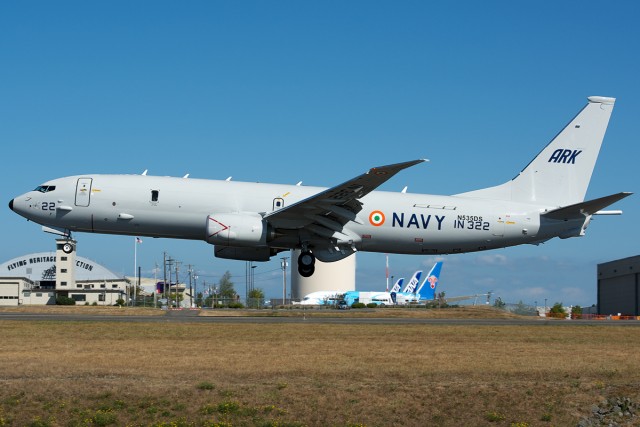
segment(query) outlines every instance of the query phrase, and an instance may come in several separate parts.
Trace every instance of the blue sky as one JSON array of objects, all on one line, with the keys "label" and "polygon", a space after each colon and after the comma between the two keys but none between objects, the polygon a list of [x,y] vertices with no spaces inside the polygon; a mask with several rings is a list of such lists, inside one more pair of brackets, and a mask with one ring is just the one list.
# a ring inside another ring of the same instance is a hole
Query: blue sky
[{"label": "blue sky", "polygon": [[[589,94],[618,98],[587,198],[638,190],[638,140],[640,53],[640,6],[635,2],[433,2],[295,1],[263,2],[123,2],[31,2],[3,2],[0,7],[0,140],[2,148],[1,199],[7,201],[53,177],[88,173],[141,173],[223,179],[333,186],[378,165],[428,157],[431,161],[400,173],[382,188],[434,194],[452,194],[502,183],[515,175],[583,107]],[[596,263],[639,254],[638,194],[611,207],[625,210],[623,217],[599,217],[592,221],[586,237],[487,252],[444,257],[441,287],[449,296],[492,290],[506,301],[544,301],[588,305],[596,302]],[[207,243],[145,238],[138,251],[138,262],[149,277],[165,251],[185,264],[193,264],[201,280],[214,283],[229,269],[239,290],[244,291],[245,262],[213,259],[212,248]],[[101,263],[119,274],[133,274],[133,237],[76,234],[81,255]],[[0,210],[5,232],[0,260],[53,248],[54,238],[5,208]],[[360,290],[377,290],[385,285],[385,254],[357,254],[357,285]],[[281,296],[282,277],[278,259],[257,266],[255,281],[271,297]],[[391,274],[410,276],[416,268],[429,268],[433,257],[390,255]]]}]

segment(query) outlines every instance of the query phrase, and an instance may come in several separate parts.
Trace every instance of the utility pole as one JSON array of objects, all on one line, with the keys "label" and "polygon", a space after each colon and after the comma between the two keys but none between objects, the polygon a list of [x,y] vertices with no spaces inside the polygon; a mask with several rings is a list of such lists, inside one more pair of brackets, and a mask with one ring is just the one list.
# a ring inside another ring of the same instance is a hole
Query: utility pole
[{"label": "utility pole", "polygon": [[175,289],[176,293],[176,308],[179,308],[178,287],[179,283],[178,275],[179,269],[179,264],[181,264],[181,262],[175,261],[175,265],[176,281]]},{"label": "utility pole", "polygon": [[287,261],[288,257],[283,257],[281,258],[282,260],[281,265],[283,273],[283,305],[286,304],[286,275]]},{"label": "utility pole", "polygon": [[163,296],[166,298],[167,275],[167,259],[166,252],[167,251],[163,252]]},{"label": "utility pole", "polygon": [[169,275],[169,282],[166,297],[168,301],[169,308],[171,308],[171,295],[170,288],[172,281],[172,268],[174,260],[175,259],[170,258],[168,259],[167,259]]},{"label": "utility pole", "polygon": [[246,302],[248,305],[249,287],[250,275],[251,267],[250,269],[251,261],[246,261],[245,266],[245,294]]},{"label": "utility pole", "polygon": [[154,302],[153,308],[157,308],[157,285],[157,281],[158,265],[156,261],[154,271],[154,287],[153,292],[154,298],[153,302]]},{"label": "utility pole", "polygon": [[188,263],[189,282],[190,302],[190,308],[193,308],[193,301],[194,301],[192,285],[192,265]]}]

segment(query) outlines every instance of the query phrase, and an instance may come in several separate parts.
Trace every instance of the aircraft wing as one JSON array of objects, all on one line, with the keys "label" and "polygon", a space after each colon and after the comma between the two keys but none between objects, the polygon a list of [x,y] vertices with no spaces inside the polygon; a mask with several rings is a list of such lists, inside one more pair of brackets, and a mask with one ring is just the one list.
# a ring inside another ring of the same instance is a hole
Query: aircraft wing
[{"label": "aircraft wing", "polygon": [[345,224],[350,221],[357,221],[356,216],[363,206],[358,200],[371,192],[402,170],[426,161],[426,159],[420,159],[411,161],[384,166],[372,168],[367,172],[332,188],[327,189],[310,197],[278,210],[267,214],[264,218],[276,228],[291,229],[298,229],[305,228],[316,234],[330,238],[334,232],[340,232]]},{"label": "aircraft wing", "polygon": [[447,297],[445,296],[444,300],[448,303],[461,301],[468,300],[480,297],[485,297],[488,295],[486,294],[477,294],[475,295],[460,296],[452,297]]},{"label": "aircraft wing", "polygon": [[563,220],[583,217],[586,215],[591,215],[608,206],[634,193],[622,192],[592,200],[579,203],[563,207],[542,213],[541,216],[552,219],[559,220]]}]

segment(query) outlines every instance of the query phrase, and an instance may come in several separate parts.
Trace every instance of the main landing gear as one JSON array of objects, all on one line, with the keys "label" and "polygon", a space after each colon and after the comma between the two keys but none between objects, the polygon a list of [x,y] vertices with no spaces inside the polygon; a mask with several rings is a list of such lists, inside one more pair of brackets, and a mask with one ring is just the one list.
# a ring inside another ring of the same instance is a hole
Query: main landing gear
[{"label": "main landing gear", "polygon": [[315,270],[315,257],[312,252],[307,250],[300,253],[298,260],[298,270],[299,274],[303,277],[308,277],[312,276]]}]

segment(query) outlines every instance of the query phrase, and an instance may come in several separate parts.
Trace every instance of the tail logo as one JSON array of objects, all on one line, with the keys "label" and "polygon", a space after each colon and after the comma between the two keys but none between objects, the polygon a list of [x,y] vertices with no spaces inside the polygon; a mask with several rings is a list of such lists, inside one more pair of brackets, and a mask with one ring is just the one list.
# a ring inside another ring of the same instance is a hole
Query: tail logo
[{"label": "tail logo", "polygon": [[427,280],[430,284],[430,288],[433,289],[437,288],[436,287],[437,281],[438,283],[438,279],[437,277],[432,275],[427,278]]},{"label": "tail logo", "polygon": [[561,149],[561,148],[554,151],[548,161],[548,162],[568,164],[575,164],[576,158],[583,150],[577,150]]}]

